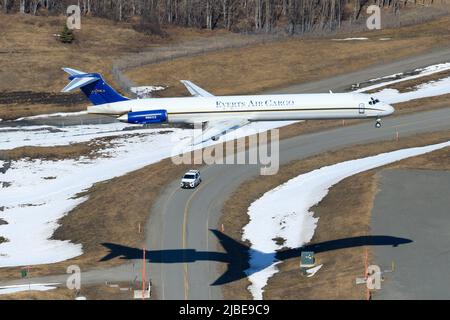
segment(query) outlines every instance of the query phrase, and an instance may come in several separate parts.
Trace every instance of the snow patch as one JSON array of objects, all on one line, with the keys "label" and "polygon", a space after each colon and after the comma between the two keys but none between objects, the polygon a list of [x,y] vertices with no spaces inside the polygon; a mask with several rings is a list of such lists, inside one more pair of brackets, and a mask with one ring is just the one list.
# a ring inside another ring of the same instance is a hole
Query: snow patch
[{"label": "snow patch", "polygon": [[368,40],[368,38],[364,37],[352,37],[354,38],[350,38],[336,39],[331,39],[334,41],[361,41]]},{"label": "snow patch", "polygon": [[450,94],[450,77],[446,78],[419,85],[412,91],[404,92],[400,92],[397,90],[388,88],[384,89],[372,95],[384,102],[391,104],[394,104],[413,100],[443,95]]},{"label": "snow patch", "polygon": [[[251,283],[249,289],[254,299],[262,299],[265,286],[269,278],[279,270],[275,267],[280,261],[275,261],[275,252],[283,247],[294,248],[300,248],[312,239],[318,220],[311,209],[323,199],[333,185],[350,176],[385,165],[407,158],[427,153],[450,146],[450,140],[448,142],[422,147],[403,149],[360,159],[352,160],[325,167],[300,175],[277,187],[267,192],[263,196],[252,203],[248,209],[250,221],[243,229],[243,240],[251,242],[250,259],[250,267],[246,272]],[[271,239],[280,238],[286,239],[284,245],[278,245]]]},{"label": "snow patch", "polygon": [[379,83],[366,87],[356,90],[356,92],[365,92],[373,90],[394,84],[419,78],[431,75],[437,73],[445,71],[450,70],[450,62],[446,62],[448,63],[443,63],[429,66],[424,68],[418,68],[413,71],[414,75],[404,77],[399,79],[404,73],[399,73],[382,77],[369,80],[369,82],[376,82],[381,80],[390,79],[394,78],[395,80]]},{"label": "snow patch", "polygon": [[0,287],[0,295],[6,294],[10,294],[15,293],[27,291],[46,291],[54,289],[56,289],[56,285],[58,285],[61,283],[48,283],[44,284],[32,284],[20,285],[4,286]]}]

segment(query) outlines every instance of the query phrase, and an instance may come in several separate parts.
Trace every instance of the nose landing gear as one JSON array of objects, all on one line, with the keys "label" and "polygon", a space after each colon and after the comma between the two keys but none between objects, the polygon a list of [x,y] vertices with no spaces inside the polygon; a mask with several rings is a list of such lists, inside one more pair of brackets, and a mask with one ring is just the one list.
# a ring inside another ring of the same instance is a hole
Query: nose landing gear
[{"label": "nose landing gear", "polygon": [[377,118],[375,124],[375,128],[381,128],[382,124],[381,123],[381,119],[379,118]]}]

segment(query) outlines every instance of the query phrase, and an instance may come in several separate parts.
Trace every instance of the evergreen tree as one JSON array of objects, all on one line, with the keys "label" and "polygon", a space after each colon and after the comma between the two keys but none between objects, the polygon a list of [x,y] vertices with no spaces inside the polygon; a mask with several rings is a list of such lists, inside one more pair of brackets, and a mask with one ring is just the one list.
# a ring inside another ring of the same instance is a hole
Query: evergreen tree
[{"label": "evergreen tree", "polygon": [[73,31],[68,28],[66,24],[65,24],[63,29],[61,33],[60,34],[60,41],[64,43],[72,43],[75,39],[73,32]]}]

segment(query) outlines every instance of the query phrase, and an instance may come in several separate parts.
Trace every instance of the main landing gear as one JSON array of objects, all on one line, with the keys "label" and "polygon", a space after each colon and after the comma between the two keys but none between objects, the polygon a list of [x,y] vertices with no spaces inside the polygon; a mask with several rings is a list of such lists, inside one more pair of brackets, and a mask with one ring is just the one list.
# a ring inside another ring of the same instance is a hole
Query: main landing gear
[{"label": "main landing gear", "polygon": [[381,128],[382,124],[381,123],[381,119],[379,118],[377,118],[375,124],[375,128]]}]

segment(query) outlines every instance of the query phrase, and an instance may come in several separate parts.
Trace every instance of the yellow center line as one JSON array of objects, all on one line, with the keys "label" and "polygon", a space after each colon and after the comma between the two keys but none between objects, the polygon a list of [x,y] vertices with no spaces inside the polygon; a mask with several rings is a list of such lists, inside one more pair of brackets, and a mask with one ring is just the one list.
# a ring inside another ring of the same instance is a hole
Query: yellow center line
[{"label": "yellow center line", "polygon": [[[187,237],[186,239],[187,231],[187,223],[188,213],[191,201],[197,193],[205,187],[212,179],[209,179],[201,184],[191,195],[188,199],[184,210],[183,221],[182,239],[183,249],[186,249]],[[188,298],[189,287],[188,276],[188,265],[185,261],[184,266],[184,284],[185,300],[189,299]]]},{"label": "yellow center line", "polygon": [[[164,250],[164,237],[165,223],[164,223],[168,205],[170,201],[177,191],[179,191],[179,188],[175,188],[170,194],[164,204],[162,218],[162,229],[163,231],[161,239],[161,250]],[[162,295],[162,299],[165,300],[165,281],[164,274],[165,276],[164,270],[164,266],[161,266],[161,277]]]}]

